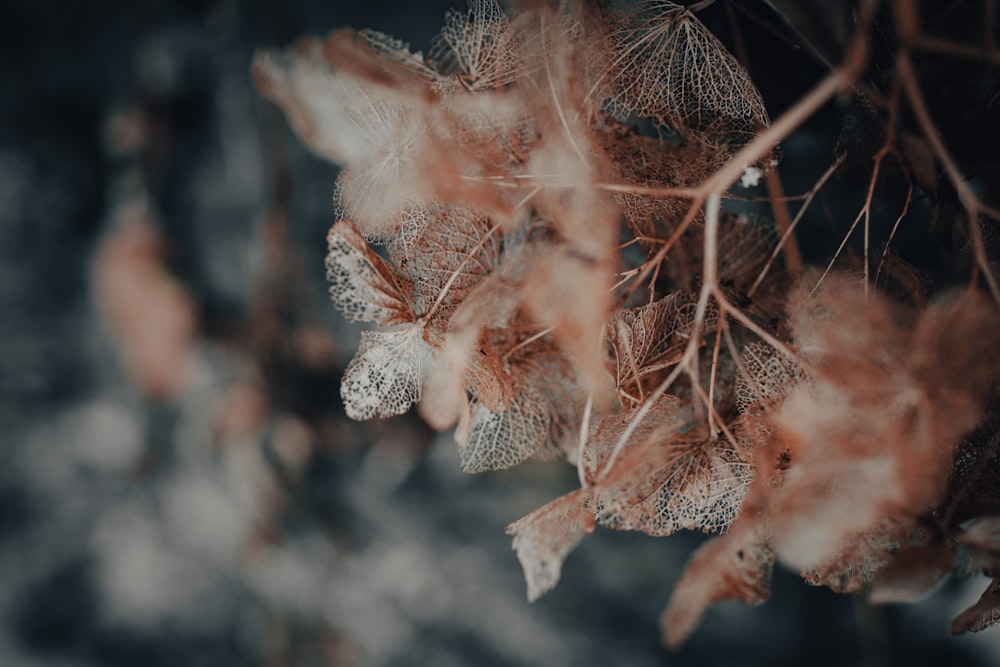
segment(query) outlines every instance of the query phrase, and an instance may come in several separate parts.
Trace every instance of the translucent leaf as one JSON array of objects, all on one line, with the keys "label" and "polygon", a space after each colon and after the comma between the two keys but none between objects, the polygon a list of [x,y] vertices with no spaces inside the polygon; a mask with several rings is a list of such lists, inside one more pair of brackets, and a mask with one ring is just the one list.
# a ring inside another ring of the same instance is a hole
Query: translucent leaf
[{"label": "translucent leaf", "polygon": [[[559,451],[561,442],[575,423],[580,396],[572,392],[573,382],[569,365],[548,342],[538,341],[521,349],[510,360],[498,359],[491,364],[480,363],[479,374],[483,377],[473,386],[474,396],[471,406],[471,420],[467,439],[459,443],[460,461],[464,472],[480,472],[511,467],[531,457],[553,458]],[[495,396],[483,396],[483,389],[500,388]],[[506,404],[497,404],[497,400],[506,400]]]},{"label": "translucent leaf", "polygon": [[716,532],[724,530],[736,517],[753,476],[753,467],[746,452],[741,451],[722,438],[714,440],[697,428],[689,431],[662,435],[632,448],[616,462],[608,476],[600,482],[595,494],[600,507],[597,513],[598,522],[609,527],[622,530],[636,530],[652,535],[668,535],[682,529]]},{"label": "translucent leaf", "polygon": [[520,390],[506,409],[494,412],[475,400],[471,406],[471,422],[468,440],[459,449],[461,467],[464,472],[472,473],[509,468],[522,462],[543,446],[548,439],[551,416],[546,400],[537,390],[528,385]]},{"label": "translucent leaf", "polygon": [[595,405],[609,405],[614,394],[600,349],[605,324],[608,319],[611,302],[610,296],[611,274],[609,265],[581,257],[567,248],[559,247],[536,263],[526,277],[523,299],[533,317],[543,326],[553,328],[553,338],[574,362],[579,375],[579,383],[594,394]]},{"label": "translucent leaf", "polygon": [[412,53],[407,43],[380,32],[369,29],[364,29],[360,33],[374,52],[392,61],[401,65],[418,77],[422,78],[434,85],[441,85],[445,78],[426,62],[421,52]]},{"label": "translucent leaf", "polygon": [[693,129],[742,135],[744,140],[769,122],[760,96],[744,69],[716,38],[683,6],[670,2],[656,0],[642,4],[640,9],[625,18],[611,36],[615,57],[613,71],[617,86],[613,104],[677,130]]},{"label": "translucent leaf", "polygon": [[[632,409],[624,409],[603,418],[598,425],[594,433],[588,440],[582,454],[585,479],[590,484],[598,483],[602,472],[610,459],[622,434],[637,416],[638,406]],[[652,405],[643,419],[639,421],[631,436],[625,443],[622,451],[627,453],[631,449],[641,448],[645,444],[660,437],[666,437],[682,428],[688,423],[689,417],[678,398],[669,394],[664,394]]]},{"label": "translucent leaf", "polygon": [[593,531],[593,517],[586,507],[587,490],[577,490],[556,499],[507,527],[507,533],[513,536],[513,547],[523,568],[528,590],[528,600],[533,601],[556,586],[561,576],[561,567],[567,556],[585,535]]},{"label": "translucent leaf", "polygon": [[741,363],[745,373],[741,373],[737,383],[737,406],[741,413],[747,413],[752,407],[761,405],[770,406],[780,403],[805,376],[800,367],[785,355],[765,344],[753,341],[744,347],[741,356]]},{"label": "translucent leaf", "polygon": [[996,358],[998,320],[994,306],[971,294],[947,294],[919,314],[896,308],[851,281],[828,277],[814,302],[805,309],[798,305],[792,309],[793,329],[798,345],[816,370],[810,383],[798,383],[774,414],[774,422],[796,447],[785,483],[771,500],[772,540],[782,560],[805,570],[821,566],[838,553],[841,544],[852,534],[876,532],[880,521],[890,514],[917,518],[929,512],[946,491],[949,465],[959,442],[983,417],[989,397],[989,387],[997,377],[996,367],[981,360]]},{"label": "translucent leaf", "polygon": [[445,321],[464,300],[471,290],[498,269],[501,252],[501,240],[489,218],[474,211],[441,205],[433,205],[409,210],[404,229],[413,231],[407,235],[398,237],[389,244],[389,253],[399,275],[405,279],[410,287],[415,309],[419,316],[424,316],[435,304]]},{"label": "translucent leaf", "polygon": [[[519,299],[518,289],[503,280],[502,272],[492,275],[470,291],[461,305],[456,308],[449,321],[449,330],[444,336],[436,362],[428,377],[428,383],[434,389],[420,405],[421,414],[435,429],[444,430],[468,413],[467,390],[477,390],[477,384],[487,380],[479,371],[479,362],[483,355],[482,351],[477,352],[477,343],[481,342],[482,330],[489,327],[508,327],[510,314],[516,309]],[[485,401],[488,408],[497,409],[506,402]],[[478,400],[484,403],[484,397],[480,392]],[[494,381],[501,374],[493,373]]]},{"label": "translucent leaf", "polygon": [[893,562],[896,553],[912,542],[916,543],[918,534],[912,521],[905,518],[892,516],[883,519],[872,529],[849,535],[842,541],[836,554],[820,566],[802,573],[803,579],[812,585],[823,585],[839,593],[858,593],[864,591],[887,566]]},{"label": "translucent leaf", "polygon": [[[697,295],[684,291],[678,291],[639,308],[623,309],[610,319],[607,328],[608,336],[616,361],[616,384],[622,397],[637,402],[643,399],[644,394],[655,388],[655,383],[649,383],[650,376],[656,377],[657,373],[676,364],[681,358],[688,343],[694,323],[697,301]],[[713,311],[704,324],[704,330],[711,330],[717,322],[717,313]]]},{"label": "translucent leaf", "polygon": [[465,14],[450,8],[445,17],[446,24],[440,35],[440,41],[433,55],[444,71],[454,70],[465,88],[475,91],[493,89],[514,82],[517,76],[517,61],[507,15],[501,6],[494,0],[470,0]]},{"label": "translucent leaf", "polygon": [[[292,50],[261,52],[254,61],[254,77],[258,88],[262,94],[282,108],[296,132],[312,150],[338,164],[347,165],[363,160],[369,160],[375,152],[392,150],[401,137],[419,135],[420,127],[419,116],[407,108],[407,94],[393,92],[384,78],[376,85],[378,65],[365,61],[367,78],[335,68],[329,60],[328,44],[354,40],[355,33],[348,30],[334,33],[325,41],[312,38],[300,40]],[[352,59],[364,59],[364,52],[349,46],[336,51]]]},{"label": "translucent leaf", "polygon": [[738,599],[754,606],[765,601],[770,597],[770,578],[775,558],[762,530],[757,527],[746,526],[704,544],[692,557],[673,592],[670,602],[661,619],[664,636],[669,647],[675,649],[687,639],[708,607],[723,600]]},{"label": "translucent leaf", "polygon": [[[437,136],[427,119],[433,118],[432,98],[426,77],[412,67],[414,63],[402,64],[384,40],[366,39],[349,30],[336,31],[322,41],[314,39],[301,40],[294,49],[283,52],[266,52],[257,57],[253,71],[261,93],[281,107],[298,135],[315,153],[346,167],[338,179],[336,193],[338,218],[351,218],[368,239],[386,239],[395,232],[397,215],[409,206],[433,199],[446,168],[430,168],[450,162],[442,145],[448,143]],[[370,42],[377,45],[378,51],[371,49]]]},{"label": "translucent leaf", "polygon": [[341,386],[341,393],[348,416],[357,420],[389,417],[405,413],[420,397],[423,382],[432,358],[432,349],[424,340],[422,326],[412,326],[390,331],[363,332],[357,353],[345,370]]},{"label": "translucent leaf", "polygon": [[[725,162],[725,155],[701,144],[692,142],[679,143],[662,141],[641,135],[633,129],[610,118],[602,118],[595,126],[595,138],[609,158],[608,162],[614,176],[624,183],[653,188],[672,188],[697,187]],[[649,242],[654,239],[667,240],[688,212],[691,204],[687,198],[623,191],[614,193],[614,200],[621,208],[632,231],[651,255],[661,246]]]},{"label": "translucent leaf", "polygon": [[399,287],[390,267],[371,248],[350,220],[341,220],[332,226],[327,237],[326,276],[329,283],[329,293],[334,304],[349,320],[371,322],[387,325],[414,321],[416,317]]}]

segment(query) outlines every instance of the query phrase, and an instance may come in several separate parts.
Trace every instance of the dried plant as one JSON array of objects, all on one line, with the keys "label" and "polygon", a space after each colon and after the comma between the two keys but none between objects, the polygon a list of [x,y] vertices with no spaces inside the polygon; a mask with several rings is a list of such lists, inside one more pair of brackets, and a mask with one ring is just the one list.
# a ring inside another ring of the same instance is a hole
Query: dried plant
[{"label": "dried plant", "polygon": [[[997,60],[992,42],[975,51],[922,34],[914,2],[859,2],[841,64],[772,124],[746,69],[700,21],[697,12],[711,3],[530,3],[509,14],[494,0],[471,0],[467,12],[452,11],[428,58],[383,34],[344,30],[257,58],[253,73],[261,93],[281,107],[308,146],[345,168],[337,184],[338,221],[329,232],[327,265],[332,300],[348,319],[371,323],[343,377],[342,394],[348,415],[357,419],[399,415],[416,405],[431,425],[455,430],[462,469],[470,473],[506,468],[530,459],[564,458],[577,467],[581,486],[509,526],[532,600],[556,585],[566,555],[597,525],[663,536],[685,529],[720,533],[693,556],[663,617],[666,641],[676,647],[692,632],[707,606],[723,599],[766,600],[774,561],[799,570],[808,581],[882,602],[913,597],[950,573],[1000,572],[998,460],[998,294],[987,241],[998,212],[975,196],[929,115],[910,56],[915,48]],[[866,201],[825,271],[803,270],[793,234],[808,206],[846,157],[833,159],[792,220],[781,197],[772,197],[778,222],[720,210],[732,187],[765,177],[777,189],[776,145],[838,93],[863,101],[884,119],[881,148],[874,155]],[[908,210],[914,187],[930,189],[926,172],[939,166],[964,209],[971,268],[968,287],[927,294],[918,272],[888,249]],[[890,162],[911,180],[907,200],[877,264],[870,248],[872,201]],[[867,83],[869,31],[876,14],[895,25],[896,50],[888,97]],[[956,619],[954,631],[980,630],[1000,618],[996,578],[979,604]],[[864,222],[864,255],[853,268],[832,272],[854,229]],[[901,136],[904,103],[918,129]],[[656,130],[643,135],[637,120]]]}]

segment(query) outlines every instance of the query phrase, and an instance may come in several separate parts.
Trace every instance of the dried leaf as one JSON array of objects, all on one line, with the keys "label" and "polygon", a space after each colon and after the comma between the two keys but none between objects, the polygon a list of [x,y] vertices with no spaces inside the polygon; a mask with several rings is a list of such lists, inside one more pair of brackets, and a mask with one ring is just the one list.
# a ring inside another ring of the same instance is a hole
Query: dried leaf
[{"label": "dried leaf", "polygon": [[761,604],[770,597],[770,578],[775,556],[760,528],[753,526],[734,527],[730,532],[705,544],[693,555],[672,594],[670,602],[661,619],[662,632],[669,648],[676,649],[688,638],[709,606],[725,600],[736,599],[751,605]]},{"label": "dried leaf", "polygon": [[931,541],[904,547],[893,555],[891,560],[876,576],[871,585],[869,600],[874,604],[906,602],[914,602],[924,597],[944,580],[954,568],[956,556],[953,545],[940,541]]},{"label": "dried leaf", "polygon": [[328,252],[325,262],[329,293],[334,304],[350,321],[375,322],[385,326],[416,321],[416,315],[400,288],[391,267],[371,249],[351,220],[341,220],[332,226],[327,236]]},{"label": "dried leaf", "polygon": [[[852,594],[865,591],[876,578],[881,575],[887,566],[896,561],[897,555],[920,535],[911,519],[892,516],[883,519],[876,525],[864,531],[846,536],[840,544],[836,554],[820,566],[802,573],[803,579],[813,585],[825,585],[836,592]],[[884,594],[889,594],[887,578]],[[900,580],[906,577],[896,577]]]},{"label": "dried leaf", "polygon": [[718,532],[725,530],[737,515],[753,475],[753,467],[748,461],[748,454],[724,439],[712,440],[706,429],[696,428],[692,430],[658,434],[646,442],[632,448],[617,460],[606,478],[601,480],[595,493],[599,508],[596,514],[599,523],[619,530],[638,530],[647,534],[665,536],[682,529]]},{"label": "dried leaf", "polygon": [[505,11],[495,0],[470,0],[468,10],[465,14],[450,8],[445,16],[446,26],[441,30],[440,39],[432,55],[443,71],[455,74],[465,88],[472,91],[490,90],[512,83],[517,79],[517,60],[513,40],[509,30],[510,24]]},{"label": "dried leaf", "polygon": [[759,94],[745,70],[717,39],[684,6],[662,0],[656,0],[642,5],[630,15],[623,17],[619,27],[611,36],[615,56],[613,73],[616,85],[616,95],[612,101],[614,105],[682,132],[687,128],[749,137],[768,124],[767,114]]},{"label": "dried leaf", "polygon": [[758,342],[751,342],[742,349],[741,362],[743,370],[739,377],[737,385],[737,406],[741,413],[748,413],[754,406],[771,407],[778,405],[794,388],[797,384],[805,379],[805,374],[799,366],[785,355],[769,346]]},{"label": "dried leaf", "polygon": [[690,417],[679,398],[670,394],[664,394],[646,409],[646,414],[635,426],[631,436],[618,448],[619,441],[626,430],[638,418],[641,407],[637,406],[631,409],[624,409],[603,418],[587,442],[582,454],[582,462],[585,480],[592,485],[598,483],[607,472],[605,468],[609,465],[612,455],[620,456],[632,449],[641,448],[648,443],[675,433],[689,423]]},{"label": "dried leaf", "polygon": [[528,590],[528,601],[533,601],[556,586],[560,578],[562,565],[566,557],[585,535],[593,531],[594,525],[592,516],[586,508],[587,490],[578,490],[558,498],[507,527],[507,533],[513,536],[513,547],[523,568]]},{"label": "dried leaf", "polygon": [[963,634],[967,632],[978,632],[986,629],[996,624],[1000,619],[1000,577],[995,577],[977,603],[957,616],[952,623],[950,630],[953,635]]},{"label": "dried leaf", "polygon": [[[458,442],[462,469],[466,472],[480,472],[511,467],[531,457],[552,458],[561,451],[561,444],[576,421],[579,406],[582,402],[579,395],[572,395],[571,367],[551,344],[542,339],[504,355],[488,366],[493,373],[486,372],[488,367],[482,367],[479,373],[493,381],[481,380],[471,388],[474,397],[470,407],[471,417],[467,439]],[[502,389],[485,397],[483,390],[494,387]]]},{"label": "dried leaf", "polygon": [[417,324],[408,327],[387,331],[363,332],[357,353],[345,370],[341,385],[341,394],[348,416],[357,420],[365,420],[377,417],[383,418],[405,413],[413,403],[420,399],[422,386],[432,358],[432,349],[424,340],[422,327]]},{"label": "dried leaf", "polygon": [[389,244],[389,254],[397,274],[407,283],[417,316],[424,317],[434,308],[442,329],[454,311],[474,288],[499,268],[501,251],[501,240],[489,218],[470,210],[436,205],[408,211],[408,228],[413,229],[413,235],[400,237]]},{"label": "dried leaf", "polygon": [[[674,365],[682,358],[692,332],[697,306],[697,294],[679,290],[640,308],[622,309],[607,324],[607,336],[615,357],[616,375],[616,385],[623,400],[639,403],[659,383],[656,374]],[[711,330],[717,322],[717,313],[714,309],[703,325],[704,330]]]},{"label": "dried leaf", "polygon": [[600,350],[604,327],[610,306],[611,273],[607,266],[579,256],[564,248],[557,248],[542,262],[537,262],[525,280],[527,288],[523,296],[524,301],[532,315],[542,326],[552,327],[554,338],[575,364],[579,374],[579,382],[585,389],[594,393],[596,405],[610,404],[613,390]]}]

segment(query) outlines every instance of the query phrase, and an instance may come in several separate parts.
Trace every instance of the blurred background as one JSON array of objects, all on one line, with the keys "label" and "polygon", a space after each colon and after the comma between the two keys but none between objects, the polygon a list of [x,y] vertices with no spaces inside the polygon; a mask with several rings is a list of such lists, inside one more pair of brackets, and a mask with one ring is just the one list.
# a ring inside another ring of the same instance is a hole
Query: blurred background
[{"label": "blurred background", "polygon": [[[951,582],[916,606],[879,608],[806,585],[792,573],[776,571],[773,599],[758,609],[728,602],[711,610],[684,650],[670,655],[660,645],[657,618],[700,534],[658,539],[599,530],[569,556],[559,588],[531,606],[504,526],[576,485],[576,472],[564,464],[532,465],[481,477],[461,475],[449,434],[435,435],[412,416],[358,425],[344,416],[337,383],[360,334],[328,306],[323,265],[336,169],[304,150],[276,109],[257,98],[248,74],[253,53],[342,26],[373,27],[426,50],[451,1],[95,0],[87,3],[7,0],[0,5],[0,529],[0,664],[5,667],[146,666],[223,667],[613,665],[992,665],[1000,662],[1000,631],[955,640],[946,635],[951,617],[976,600],[985,582]],[[787,70],[762,82],[765,98],[786,105],[823,71],[815,61],[780,44],[769,56]],[[825,169],[837,134],[816,121],[785,148],[786,165],[814,179]],[[808,190],[791,177],[786,189]]]}]

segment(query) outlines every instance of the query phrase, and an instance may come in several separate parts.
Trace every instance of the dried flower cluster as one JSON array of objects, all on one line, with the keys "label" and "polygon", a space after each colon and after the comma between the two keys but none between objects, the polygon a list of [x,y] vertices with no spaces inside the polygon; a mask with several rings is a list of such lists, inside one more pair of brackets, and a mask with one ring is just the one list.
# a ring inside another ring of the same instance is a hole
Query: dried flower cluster
[{"label": "dried flower cluster", "polygon": [[[426,58],[382,33],[344,30],[257,58],[254,73],[260,92],[283,108],[294,128],[313,150],[344,167],[335,190],[339,220],[329,232],[327,266],[332,301],[348,319],[371,323],[343,377],[342,394],[348,415],[359,420],[403,414],[414,405],[433,427],[455,430],[461,466],[468,473],[508,468],[529,459],[566,459],[578,468],[580,487],[509,526],[533,599],[556,585],[565,556],[597,525],[661,536],[685,529],[721,533],[694,555],[663,618],[667,642],[676,646],[690,634],[706,607],[724,598],[763,602],[776,558],[812,582],[885,601],[912,598],[951,572],[994,571],[1000,551],[995,515],[1000,509],[996,385],[1000,319],[993,303],[973,290],[934,295],[910,292],[902,263],[880,275],[801,272],[776,260],[787,238],[768,220],[720,212],[719,199],[741,175],[752,181],[773,165],[765,107],[745,70],[688,8],[661,0],[642,3],[534,3],[511,15],[491,0],[472,0],[468,12],[450,11],[436,45]],[[997,579],[980,604],[956,620],[956,631],[986,627],[1000,615]],[[845,83],[843,76],[825,89],[828,96]]]}]

